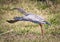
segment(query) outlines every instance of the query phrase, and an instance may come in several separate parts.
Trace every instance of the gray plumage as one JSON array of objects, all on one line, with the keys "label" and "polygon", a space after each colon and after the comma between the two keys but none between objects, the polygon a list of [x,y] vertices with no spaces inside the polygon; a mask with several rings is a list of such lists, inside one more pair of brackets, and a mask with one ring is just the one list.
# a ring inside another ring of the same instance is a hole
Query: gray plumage
[{"label": "gray plumage", "polygon": [[16,9],[25,15],[21,17],[14,17],[13,20],[9,20],[6,22],[13,23],[19,21],[28,21],[33,22],[39,24],[46,24],[50,25],[51,24],[46,21],[45,20],[44,18],[38,15],[37,15],[30,13],[25,12],[25,10],[21,8],[13,8],[14,11]]},{"label": "gray plumage", "polygon": [[7,20],[7,22],[12,23],[14,23],[18,21],[28,21],[39,24],[41,27],[42,37],[43,35],[42,23],[43,24],[45,24],[52,25],[48,22],[42,17],[38,15],[30,13],[25,12],[25,10],[21,8],[14,8],[11,10],[15,10],[16,9],[21,12],[24,16],[18,17],[14,17],[13,20]]}]

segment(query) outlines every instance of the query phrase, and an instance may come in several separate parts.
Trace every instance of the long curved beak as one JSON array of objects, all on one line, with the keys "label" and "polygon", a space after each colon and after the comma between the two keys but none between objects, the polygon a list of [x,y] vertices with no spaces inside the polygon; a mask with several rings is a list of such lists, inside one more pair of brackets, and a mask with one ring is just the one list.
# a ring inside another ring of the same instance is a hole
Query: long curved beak
[{"label": "long curved beak", "polygon": [[43,21],[50,26],[51,26],[51,23],[50,23],[46,21]]}]

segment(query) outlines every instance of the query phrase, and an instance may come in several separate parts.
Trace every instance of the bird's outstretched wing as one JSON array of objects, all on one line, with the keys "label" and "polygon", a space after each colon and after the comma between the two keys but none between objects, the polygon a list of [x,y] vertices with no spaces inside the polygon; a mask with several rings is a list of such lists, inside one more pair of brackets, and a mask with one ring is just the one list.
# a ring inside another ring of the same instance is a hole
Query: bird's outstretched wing
[{"label": "bird's outstretched wing", "polygon": [[23,17],[14,17],[13,20],[7,20],[8,23],[14,23],[18,21],[29,21],[29,20]]},{"label": "bird's outstretched wing", "polygon": [[17,22],[17,20],[7,20],[8,23],[13,23]]},{"label": "bird's outstretched wing", "polygon": [[13,8],[10,10],[17,10],[22,13],[22,14],[27,15],[26,11],[22,8]]}]

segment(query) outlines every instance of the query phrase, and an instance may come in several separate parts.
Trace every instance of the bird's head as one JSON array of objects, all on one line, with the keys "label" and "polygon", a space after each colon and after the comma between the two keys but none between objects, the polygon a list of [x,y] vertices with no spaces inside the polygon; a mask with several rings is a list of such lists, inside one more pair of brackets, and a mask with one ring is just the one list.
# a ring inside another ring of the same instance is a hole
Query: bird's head
[{"label": "bird's head", "polygon": [[44,21],[45,23],[46,24],[50,26],[51,26],[51,23],[50,23],[46,21]]}]

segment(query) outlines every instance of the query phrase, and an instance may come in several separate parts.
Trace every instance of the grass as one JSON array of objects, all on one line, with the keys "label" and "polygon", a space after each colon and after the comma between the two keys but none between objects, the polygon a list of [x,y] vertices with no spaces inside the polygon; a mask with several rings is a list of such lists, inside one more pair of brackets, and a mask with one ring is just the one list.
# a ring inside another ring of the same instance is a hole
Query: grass
[{"label": "grass", "polygon": [[[0,35],[0,42],[60,42],[60,20],[59,20],[60,19],[60,12],[59,13],[57,12],[57,13],[53,13],[53,11],[51,12],[51,9],[49,9],[49,7],[46,6],[44,4],[41,4],[40,2],[38,3],[34,1],[30,1],[30,0],[27,1],[27,0],[22,0],[23,1],[17,2],[14,4],[14,2],[6,4],[4,2],[3,4],[1,3],[2,5],[0,5],[0,34],[4,33],[10,30],[13,29],[13,32],[10,32],[2,35]],[[23,21],[21,21],[11,24],[6,22],[6,20],[9,20],[12,19],[13,17],[15,17],[15,16],[22,16],[22,14],[16,10],[9,10],[15,7],[21,7],[24,8],[27,12],[32,12],[32,13],[35,13],[35,14],[43,16],[45,19],[51,23],[51,26],[45,25],[43,27],[44,28],[44,32],[45,34],[44,34],[44,38],[43,39],[41,38],[41,32],[38,24],[32,23],[32,22],[23,22]],[[53,7],[50,7],[50,8],[53,8]],[[41,4],[41,5],[40,4]],[[60,11],[60,10],[59,10]],[[18,14],[17,14],[18,13]]]}]

